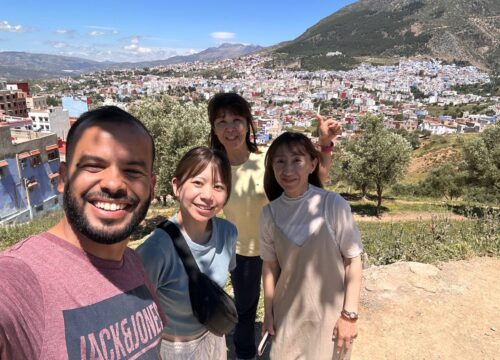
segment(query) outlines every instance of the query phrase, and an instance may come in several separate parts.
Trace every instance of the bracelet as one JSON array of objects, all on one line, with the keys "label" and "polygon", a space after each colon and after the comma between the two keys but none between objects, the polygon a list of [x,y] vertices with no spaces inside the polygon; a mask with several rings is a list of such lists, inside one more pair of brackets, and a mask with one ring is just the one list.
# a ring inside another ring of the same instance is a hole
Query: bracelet
[{"label": "bracelet", "polygon": [[341,316],[345,319],[351,321],[356,321],[359,317],[358,313],[354,312],[351,312],[344,309],[344,310],[341,311]]},{"label": "bracelet", "polygon": [[331,153],[333,149],[334,145],[333,142],[330,142],[330,145],[325,146],[323,145],[320,146],[322,154],[323,153]]}]

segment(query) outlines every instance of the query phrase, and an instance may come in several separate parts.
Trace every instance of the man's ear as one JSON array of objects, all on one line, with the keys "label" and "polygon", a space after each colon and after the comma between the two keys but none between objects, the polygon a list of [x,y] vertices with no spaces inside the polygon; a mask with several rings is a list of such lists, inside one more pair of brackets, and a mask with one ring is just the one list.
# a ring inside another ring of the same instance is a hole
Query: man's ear
[{"label": "man's ear", "polygon": [[59,169],[59,177],[57,187],[58,192],[63,193],[64,191],[65,184],[67,180],[68,174],[68,168],[66,162],[60,162]]}]

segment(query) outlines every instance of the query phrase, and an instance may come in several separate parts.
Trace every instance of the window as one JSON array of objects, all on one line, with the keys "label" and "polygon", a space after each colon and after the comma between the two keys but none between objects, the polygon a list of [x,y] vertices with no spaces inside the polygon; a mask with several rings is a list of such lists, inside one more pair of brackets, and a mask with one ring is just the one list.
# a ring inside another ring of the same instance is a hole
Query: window
[{"label": "window", "polygon": [[40,154],[39,154],[31,156],[31,159],[30,164],[31,162],[31,167],[36,167],[42,164],[42,162]]},{"label": "window", "polygon": [[51,161],[59,159],[59,153],[58,149],[54,149],[47,152],[48,160],[49,161]]},{"label": "window", "polygon": [[27,158],[21,158],[23,159],[19,159],[20,168],[23,169],[25,169],[27,166]]},{"label": "window", "polygon": [[56,173],[52,173],[48,174],[48,176],[52,185],[55,186],[57,186],[58,182],[59,174],[57,171]]},{"label": "window", "polygon": [[38,186],[38,182],[34,176],[31,177],[25,180],[25,183],[28,190],[31,191],[37,186]]}]

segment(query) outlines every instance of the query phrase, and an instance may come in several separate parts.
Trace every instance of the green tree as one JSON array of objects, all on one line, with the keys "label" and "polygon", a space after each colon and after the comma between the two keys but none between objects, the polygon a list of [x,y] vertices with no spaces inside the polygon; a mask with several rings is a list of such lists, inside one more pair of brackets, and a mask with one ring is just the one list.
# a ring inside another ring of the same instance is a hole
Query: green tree
[{"label": "green tree", "polygon": [[368,186],[373,185],[377,194],[377,215],[382,202],[382,197],[384,189],[388,186],[394,184],[399,177],[404,173],[410,160],[411,150],[411,146],[402,136],[393,133],[384,127],[383,118],[371,115],[367,115],[360,120],[360,129],[363,131],[361,136],[355,139],[348,150],[350,161],[350,179],[354,183],[361,178],[363,186]]},{"label": "green tree", "polygon": [[420,145],[420,140],[418,134],[415,132],[409,133],[406,129],[402,128],[398,128],[400,129],[392,129],[391,131],[395,133],[400,135],[408,141],[413,149],[417,149]]},{"label": "green tree", "polygon": [[461,175],[457,173],[457,169],[450,164],[445,164],[435,169],[432,170],[426,179],[424,184],[427,189],[431,192],[437,195],[444,196],[447,200],[452,200],[462,195],[463,189],[461,181]]},{"label": "green tree", "polygon": [[365,198],[367,194],[368,189],[371,184],[371,179],[369,174],[363,171],[363,167],[365,166],[365,158],[358,156],[360,151],[357,140],[354,140],[346,145],[342,150],[338,162],[342,164],[341,166],[343,177],[346,181],[354,186],[357,190],[361,191],[362,197]]},{"label": "green tree", "polygon": [[61,99],[55,96],[49,96],[51,95],[47,96],[46,101],[48,106],[61,106],[62,104],[62,103]]},{"label": "green tree", "polygon": [[210,126],[206,114],[206,106],[202,105],[182,105],[167,97],[163,97],[158,99],[152,98],[148,98],[139,105],[134,106],[129,109],[131,113],[142,121],[150,131],[154,138],[156,149],[155,171],[157,178],[156,193],[165,206],[166,200],[166,196],[172,192],[171,184],[170,183],[177,164],[180,159],[187,151],[193,147],[201,145],[207,145]]},{"label": "green tree", "polygon": [[463,154],[464,158],[463,167],[466,173],[465,182],[470,186],[480,188],[486,196],[486,200],[495,201],[500,199],[500,141],[500,124],[498,123],[485,129],[478,139],[463,143]]}]

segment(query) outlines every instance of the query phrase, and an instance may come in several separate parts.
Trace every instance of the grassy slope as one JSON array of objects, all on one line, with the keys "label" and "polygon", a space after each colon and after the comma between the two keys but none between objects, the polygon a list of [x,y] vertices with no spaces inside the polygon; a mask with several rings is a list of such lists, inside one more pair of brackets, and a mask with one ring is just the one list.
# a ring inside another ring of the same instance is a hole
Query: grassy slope
[{"label": "grassy slope", "polygon": [[430,171],[440,165],[447,163],[455,164],[460,160],[462,151],[460,145],[460,141],[468,141],[478,137],[478,134],[462,134],[460,135],[434,135],[427,139],[422,140],[420,147],[413,151],[411,162],[407,173],[401,181],[404,184],[415,184],[426,178]]}]

